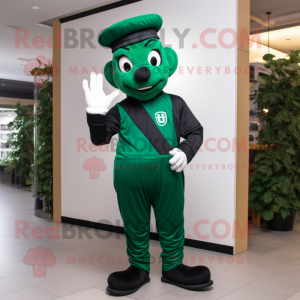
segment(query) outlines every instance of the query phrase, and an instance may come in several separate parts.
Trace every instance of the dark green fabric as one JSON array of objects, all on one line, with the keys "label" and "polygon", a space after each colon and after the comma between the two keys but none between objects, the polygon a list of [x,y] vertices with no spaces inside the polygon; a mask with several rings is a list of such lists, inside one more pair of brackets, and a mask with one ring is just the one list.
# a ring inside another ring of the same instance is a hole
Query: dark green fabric
[{"label": "dark green fabric", "polygon": [[184,242],[184,172],[177,173],[171,170],[169,162],[171,155],[161,156],[155,157],[151,157],[140,159],[132,159],[116,158],[114,165],[114,186],[117,193],[118,203],[125,230],[127,246],[127,253],[131,265],[138,267],[148,272],[150,268],[149,241],[151,204],[153,207],[156,220],[156,225],[159,236],[161,246],[163,250],[161,254],[162,262],[162,270],[167,271],[171,270],[182,263]]},{"label": "dark green fabric", "polygon": [[[120,114],[120,119],[119,142],[117,147],[116,152],[117,157],[125,157],[132,156],[136,157],[155,156],[159,156],[158,152],[157,152],[149,141],[137,127],[135,124],[127,114],[121,105],[117,104]],[[149,114],[158,128],[169,143],[173,149],[178,145],[174,124],[173,123],[172,104],[171,97],[165,93],[149,101],[141,102],[143,106]],[[165,112],[167,115],[167,123],[163,126],[159,126],[156,120],[155,114],[158,112]]]},{"label": "dark green fabric", "polygon": [[148,15],[143,15],[127,19],[114,24],[103,31],[99,36],[98,40],[101,45],[105,47],[109,47],[112,42],[121,37],[130,33],[144,29],[153,28],[158,32],[162,25],[163,21],[160,15],[154,14],[146,14]]},{"label": "dark green fabric", "polygon": [[[125,229],[127,244],[127,252],[131,264],[149,272],[150,267],[149,263],[150,255],[148,251],[149,245],[150,219],[150,210],[152,205],[155,213],[157,229],[163,251],[161,255],[163,271],[169,271],[181,263],[183,254],[184,236],[184,176],[183,172],[178,173],[171,170],[169,160],[173,157],[169,155],[159,155],[148,140],[137,127],[119,103],[118,106],[120,117],[119,143],[117,148],[114,169],[114,184],[117,194],[119,207]],[[177,138],[173,122],[172,103],[170,96],[165,93],[155,98],[141,103],[163,135],[174,149],[177,144]],[[164,112],[167,116],[167,121],[162,127],[158,123],[155,116],[156,112]]]},{"label": "dark green fabric", "polygon": [[118,103],[117,105],[120,113],[120,117],[121,123],[120,121],[119,140],[118,145],[116,151],[116,157],[139,157],[152,155],[156,156],[160,155],[158,153],[151,144],[146,138],[127,114],[123,108]]},{"label": "dark green fabric", "polygon": [[168,47],[164,47],[164,51],[169,63],[169,76],[172,76],[176,70],[178,65],[178,57],[176,53],[173,49]]},{"label": "dark green fabric", "polygon": [[[173,121],[172,103],[171,98],[169,94],[164,93],[160,96],[156,98],[149,101],[145,101],[141,103],[153,120],[156,125],[172,147],[172,149],[176,147],[178,144],[176,133]],[[156,113],[158,113],[159,112],[165,112],[167,115],[167,121],[165,125],[161,126],[158,125],[156,118]]]},{"label": "dark green fabric", "polygon": [[104,68],[104,74],[106,79],[109,83],[111,85],[115,88],[118,88],[114,81],[113,77],[113,73],[116,72],[117,72],[117,70],[113,70],[113,66],[112,61],[107,62]]}]

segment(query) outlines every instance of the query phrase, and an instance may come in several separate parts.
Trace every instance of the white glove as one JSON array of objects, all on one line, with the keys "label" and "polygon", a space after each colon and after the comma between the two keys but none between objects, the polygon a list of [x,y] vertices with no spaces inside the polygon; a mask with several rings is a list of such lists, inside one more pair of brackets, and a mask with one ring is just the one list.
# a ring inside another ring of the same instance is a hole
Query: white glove
[{"label": "white glove", "polygon": [[103,91],[103,77],[101,73],[100,72],[97,76],[95,72],[92,72],[90,76],[90,88],[88,87],[88,83],[87,79],[83,80],[83,87],[85,94],[85,98],[87,105],[86,111],[91,114],[100,114],[105,115],[108,111],[111,104],[119,94],[119,90],[114,91],[114,92],[109,95],[105,95]]},{"label": "white glove", "polygon": [[187,163],[187,158],[185,153],[181,150],[177,148],[173,148],[169,153],[174,156],[173,157],[169,162],[171,164],[171,168],[172,170],[176,170],[176,172],[181,172],[186,167]]}]

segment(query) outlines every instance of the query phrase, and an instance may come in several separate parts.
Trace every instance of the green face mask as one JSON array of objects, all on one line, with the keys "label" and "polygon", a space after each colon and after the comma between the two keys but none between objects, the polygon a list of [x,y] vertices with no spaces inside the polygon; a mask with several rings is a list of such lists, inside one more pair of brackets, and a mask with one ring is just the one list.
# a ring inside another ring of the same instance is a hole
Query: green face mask
[{"label": "green face mask", "polygon": [[109,83],[114,87],[119,89],[127,95],[139,100],[144,101],[150,100],[160,93],[166,85],[170,76],[175,72],[178,64],[178,59],[176,53],[173,49],[162,46],[161,42],[157,39],[149,39],[141,42],[123,47],[116,50],[113,54],[113,60],[107,63],[104,70],[105,76]]}]

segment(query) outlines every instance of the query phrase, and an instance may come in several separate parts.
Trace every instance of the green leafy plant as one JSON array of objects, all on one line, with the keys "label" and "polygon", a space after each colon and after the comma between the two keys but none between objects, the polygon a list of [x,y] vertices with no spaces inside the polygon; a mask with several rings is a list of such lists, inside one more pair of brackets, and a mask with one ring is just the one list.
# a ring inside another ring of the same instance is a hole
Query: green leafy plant
[{"label": "green leafy plant", "polygon": [[4,161],[4,163],[8,164],[7,169],[12,173],[14,169],[15,165],[17,165],[17,176],[22,176],[27,179],[29,177],[31,170],[31,166],[33,162],[33,110],[33,105],[21,106],[19,101],[15,106],[17,115],[13,122],[8,124],[12,131],[9,138],[8,142],[12,150],[8,153],[8,157]]},{"label": "green leafy plant", "polygon": [[[52,64],[48,63],[50,64],[47,65],[43,63],[38,59],[36,59],[38,62],[39,63],[39,67],[35,67],[34,69],[30,71],[31,75],[48,75],[53,73],[53,68]],[[44,66],[44,68],[41,67]]]},{"label": "green leafy plant", "polygon": [[16,165],[16,161],[14,159],[10,158],[10,156],[8,153],[8,157],[2,160],[2,164],[5,165],[5,170],[11,174],[13,174],[15,170]]},{"label": "green leafy plant", "polygon": [[37,156],[36,160],[37,164],[37,189],[39,194],[44,196],[46,207],[49,211],[52,211],[53,203],[53,190],[52,186],[53,176],[53,160],[52,133],[52,83],[51,78],[48,76],[47,80],[43,81],[44,87],[39,90],[39,95],[40,101],[36,113],[36,124],[38,132],[37,147]]},{"label": "green leafy plant", "polygon": [[[284,219],[292,213],[300,212],[300,117],[299,113],[300,109],[300,60],[299,51],[292,51],[287,59],[274,59],[275,55],[267,54],[262,58],[266,61],[265,67],[271,70],[271,75],[258,78],[259,84],[259,92],[257,102],[262,109],[262,112],[258,114],[259,119],[266,122],[266,127],[259,132],[258,144],[265,145],[265,153],[258,154],[255,159],[257,166],[253,176],[250,180],[251,192],[249,198],[249,204],[257,213],[262,215],[265,220],[271,220],[274,216],[274,212],[280,213]],[[267,113],[263,109],[268,109]]]}]

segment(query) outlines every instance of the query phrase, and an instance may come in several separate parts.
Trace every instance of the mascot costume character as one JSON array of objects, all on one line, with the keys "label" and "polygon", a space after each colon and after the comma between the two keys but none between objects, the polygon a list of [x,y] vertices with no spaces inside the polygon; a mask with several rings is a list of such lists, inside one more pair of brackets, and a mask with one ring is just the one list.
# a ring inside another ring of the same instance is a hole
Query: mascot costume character
[{"label": "mascot costume character", "polygon": [[[99,37],[99,44],[112,49],[112,61],[108,62],[104,69],[105,77],[110,84],[127,95],[126,99],[109,108],[114,99],[120,94],[118,90],[107,96],[103,91],[103,78],[101,74],[91,73],[90,87],[87,80],[82,81],[87,105],[87,117],[92,143],[96,145],[108,144],[115,133],[119,136],[114,165],[114,187],[117,193],[118,205],[125,229],[127,249],[130,266],[127,270],[113,273],[108,277],[108,292],[115,295],[127,295],[136,291],[143,285],[149,282],[150,261],[149,246],[151,205],[154,210],[160,244],[163,250],[161,254],[162,264],[162,281],[173,285],[192,290],[198,290],[212,285],[209,268],[202,266],[189,267],[182,263],[185,237],[184,228],[184,178],[183,169],[193,158],[201,146],[203,139],[203,128],[182,98],[175,95],[164,93],[163,89],[166,85],[170,76],[176,71],[178,60],[176,52],[172,48],[163,47],[157,34],[162,25],[162,19],[157,13],[134,17],[117,23],[104,30]],[[180,143],[180,138],[185,139]]]}]

